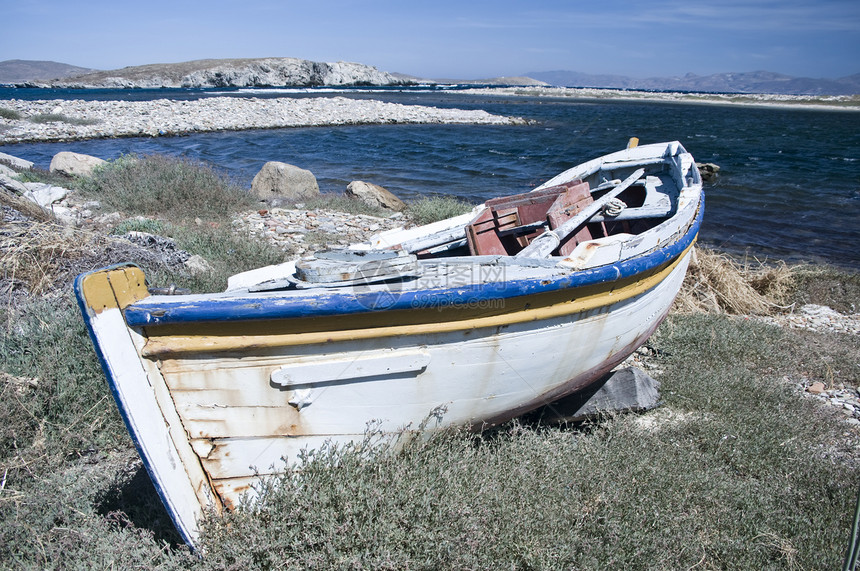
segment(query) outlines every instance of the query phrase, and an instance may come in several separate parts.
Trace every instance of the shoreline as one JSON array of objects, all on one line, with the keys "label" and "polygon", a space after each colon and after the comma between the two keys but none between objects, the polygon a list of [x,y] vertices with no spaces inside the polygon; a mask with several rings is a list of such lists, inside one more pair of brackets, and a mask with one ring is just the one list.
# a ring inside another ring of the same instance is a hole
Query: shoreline
[{"label": "shoreline", "polygon": [[0,101],[0,108],[7,113],[0,115],[0,145],[28,142],[54,142],[123,137],[153,137],[208,132],[322,126],[392,124],[447,124],[524,125],[526,119],[494,115],[482,110],[449,109],[417,105],[408,105],[371,100],[356,100],[338,96],[311,98],[265,98],[210,97],[193,100],[178,100],[162,99],[143,101],[26,100],[13,99]]},{"label": "shoreline", "polygon": [[487,94],[521,97],[547,97],[607,101],[637,101],[655,103],[680,103],[775,108],[806,110],[839,111],[856,112],[860,111],[860,95],[846,96],[812,96],[738,93],[734,94],[666,92],[659,93],[646,91],[596,88],[547,87],[543,86],[525,86],[521,87],[495,87],[464,90],[460,92],[476,95]]}]

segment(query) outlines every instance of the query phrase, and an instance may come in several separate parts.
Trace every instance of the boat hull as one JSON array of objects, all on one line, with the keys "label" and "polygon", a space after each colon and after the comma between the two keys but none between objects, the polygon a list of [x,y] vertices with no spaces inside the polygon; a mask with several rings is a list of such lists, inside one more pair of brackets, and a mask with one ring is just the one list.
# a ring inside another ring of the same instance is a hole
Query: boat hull
[{"label": "boat hull", "polygon": [[[80,275],[74,283],[81,311],[120,411],[155,486],[183,538],[193,546],[204,511],[235,507],[261,477],[279,473],[305,449],[362,439],[369,428],[395,435],[430,422],[431,427],[456,425],[480,428],[500,423],[581,390],[621,362],[649,337],[668,313],[684,279],[703,212],[700,181],[694,178],[676,205],[677,213],[647,232],[592,241],[595,251],[545,263],[481,257],[451,262],[443,285],[432,276],[414,279],[401,291],[391,291],[384,285],[254,293],[248,289],[194,296],[150,296],[142,270],[129,264]],[[458,281],[464,268],[471,279]],[[579,262],[595,264],[579,270]]]},{"label": "boat hull", "polygon": [[[523,319],[515,313],[503,315],[509,323],[446,330],[444,323],[419,325],[396,336],[355,338],[295,345],[241,343],[248,336],[226,335],[239,344],[213,351],[203,345],[199,351],[182,345],[149,358],[141,358],[147,345],[146,332],[127,327],[118,306],[94,313],[91,306],[96,293],[81,285],[81,299],[98,346],[105,348],[102,361],[120,409],[169,509],[190,541],[195,537],[204,506],[233,507],[260,476],[277,473],[304,448],[315,448],[327,440],[341,442],[360,439],[371,422],[387,433],[416,428],[431,415],[443,411],[433,426],[462,425],[486,426],[502,422],[587,387],[639,347],[664,319],[681,285],[689,260],[689,249],[650,276],[629,284],[626,292],[610,283],[585,303],[577,296],[547,317]],[[160,346],[170,348],[170,334],[159,337]],[[210,337],[218,337],[215,323],[209,328]],[[165,419],[158,422],[143,422],[139,419]],[[185,340],[180,329],[176,342]]]}]

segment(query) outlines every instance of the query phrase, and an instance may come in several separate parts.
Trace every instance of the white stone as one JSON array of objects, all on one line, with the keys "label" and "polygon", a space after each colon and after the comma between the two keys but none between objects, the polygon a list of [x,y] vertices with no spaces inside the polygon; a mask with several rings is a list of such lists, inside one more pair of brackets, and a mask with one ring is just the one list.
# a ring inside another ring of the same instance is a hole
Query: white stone
[{"label": "white stone", "polygon": [[22,170],[28,170],[33,168],[34,163],[14,156],[3,153],[0,153],[0,162],[4,162],[8,163],[13,167]]},{"label": "white stone", "polygon": [[212,270],[211,265],[202,257],[196,254],[189,257],[184,263],[185,267],[194,274],[200,274],[208,272]]},{"label": "white stone", "polygon": [[50,172],[59,172],[71,176],[90,176],[95,167],[105,164],[107,162],[102,159],[88,155],[65,151],[56,154],[51,161],[49,168]]},{"label": "white stone", "polygon": [[23,183],[27,190],[24,196],[44,208],[48,208],[53,204],[65,198],[71,191],[67,189],[44,183]]}]

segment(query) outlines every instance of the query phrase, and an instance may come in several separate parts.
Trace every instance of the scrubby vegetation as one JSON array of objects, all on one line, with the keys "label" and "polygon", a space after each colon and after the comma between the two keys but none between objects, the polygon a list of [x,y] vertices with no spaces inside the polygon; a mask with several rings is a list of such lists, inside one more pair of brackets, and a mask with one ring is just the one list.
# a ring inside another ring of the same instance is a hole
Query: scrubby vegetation
[{"label": "scrubby vegetation", "polygon": [[21,114],[16,110],[0,107],[0,118],[11,120],[16,120],[21,118]]},{"label": "scrubby vegetation", "polygon": [[385,216],[391,212],[379,207],[370,206],[361,200],[352,199],[342,194],[332,193],[321,193],[319,196],[302,201],[303,208],[311,210],[332,210],[352,214],[375,216]]},{"label": "scrubby vegetation", "polygon": [[162,217],[171,221],[193,220],[197,218],[208,220],[224,220],[237,211],[254,208],[255,204],[251,196],[210,166],[184,159],[159,155],[141,156],[124,156],[97,169],[91,178],[83,181],[81,185],[82,191],[102,201],[110,207],[126,214]]},{"label": "scrubby vegetation", "polygon": [[[661,386],[662,406],[647,413],[612,416],[578,426],[546,426],[528,418],[479,435],[452,429],[402,443],[397,451],[370,430],[366,443],[309,452],[300,467],[260,487],[261,502],[205,521],[199,558],[181,544],[126,433],[84,329],[68,284],[77,272],[127,258],[129,245],[115,236],[141,231],[173,239],[177,247],[206,258],[212,269],[201,276],[156,260],[142,260],[152,281],[203,291],[221,289],[228,274],[282,260],[282,253],[232,233],[229,214],[247,207],[246,199],[213,171],[190,162],[128,157],[79,182],[87,192],[126,214],[109,236],[49,224],[6,224],[0,247],[0,568],[305,569],[309,568],[634,569],[833,569],[843,561],[860,478],[860,436],[839,411],[803,397],[796,385],[802,379],[857,386],[860,340],[854,335],[813,333],[768,325],[732,315],[784,312],[795,303],[820,303],[854,313],[860,285],[858,274],[828,268],[744,263],[700,248],[674,313],[648,342]],[[428,209],[443,218],[471,208],[461,203],[445,213],[438,204]],[[179,189],[175,196],[163,195],[163,187]]]},{"label": "scrubby vegetation", "polygon": [[51,113],[46,114],[39,114],[29,117],[28,120],[34,123],[41,124],[56,122],[61,122],[76,125],[93,125],[98,123],[99,120],[70,117],[63,114]]},{"label": "scrubby vegetation", "polygon": [[418,224],[427,224],[469,212],[474,205],[454,197],[441,195],[423,197],[409,204],[408,211],[411,218]]}]

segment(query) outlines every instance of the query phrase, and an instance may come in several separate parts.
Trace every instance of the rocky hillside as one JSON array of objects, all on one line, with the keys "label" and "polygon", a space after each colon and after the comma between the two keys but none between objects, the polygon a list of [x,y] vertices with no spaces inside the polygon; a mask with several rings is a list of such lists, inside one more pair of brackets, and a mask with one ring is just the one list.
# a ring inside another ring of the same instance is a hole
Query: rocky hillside
[{"label": "rocky hillside", "polygon": [[[345,62],[325,63],[293,58],[255,58],[251,59],[222,59],[200,60],[171,64],[152,64],[84,74],[49,83],[53,87],[94,88],[99,87],[122,88],[151,88],[170,87],[174,88],[243,87],[337,86],[368,85],[402,85],[412,83],[364,64]],[[39,86],[39,81],[30,83]]]}]

